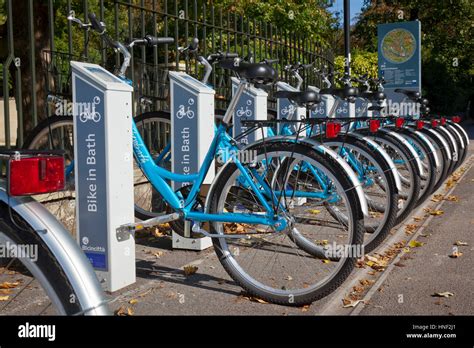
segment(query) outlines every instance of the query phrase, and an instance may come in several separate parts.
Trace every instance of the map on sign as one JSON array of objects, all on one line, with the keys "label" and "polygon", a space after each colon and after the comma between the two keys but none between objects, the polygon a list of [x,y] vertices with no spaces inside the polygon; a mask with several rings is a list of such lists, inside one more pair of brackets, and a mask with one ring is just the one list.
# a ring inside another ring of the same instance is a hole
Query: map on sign
[{"label": "map on sign", "polygon": [[412,33],[404,28],[398,28],[390,31],[383,37],[381,47],[382,53],[385,59],[392,63],[399,64],[406,62],[412,58],[416,50],[416,40]]}]

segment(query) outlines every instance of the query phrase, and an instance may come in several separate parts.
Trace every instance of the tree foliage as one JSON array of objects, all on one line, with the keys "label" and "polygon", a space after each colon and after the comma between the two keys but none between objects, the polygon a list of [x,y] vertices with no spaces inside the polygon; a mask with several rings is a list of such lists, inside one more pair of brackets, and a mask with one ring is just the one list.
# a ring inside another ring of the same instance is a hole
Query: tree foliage
[{"label": "tree foliage", "polygon": [[372,52],[377,52],[377,24],[401,21],[421,20],[422,34],[422,84],[423,92],[430,101],[433,110],[443,113],[451,113],[465,110],[469,97],[473,94],[474,86],[473,80],[474,74],[474,8],[472,0],[400,0],[396,1],[366,0],[363,10],[353,31],[353,43],[355,47]]},{"label": "tree foliage", "polygon": [[337,21],[328,10],[330,1],[324,0],[269,0],[265,1],[257,0],[220,0],[213,3],[231,13],[236,13],[245,17],[272,24],[280,29],[293,33],[304,35],[310,37],[319,41],[322,46],[328,47],[332,41],[332,38]]}]

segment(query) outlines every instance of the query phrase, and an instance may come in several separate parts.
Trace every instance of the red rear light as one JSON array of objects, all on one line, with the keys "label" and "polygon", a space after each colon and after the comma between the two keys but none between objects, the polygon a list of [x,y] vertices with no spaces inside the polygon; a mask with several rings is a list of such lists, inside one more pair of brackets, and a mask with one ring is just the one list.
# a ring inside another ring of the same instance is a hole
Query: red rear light
[{"label": "red rear light", "polygon": [[452,116],[452,121],[455,123],[459,123],[461,121],[461,117],[459,116],[454,116],[453,118]]},{"label": "red rear light", "polygon": [[438,126],[438,121],[436,120],[432,120],[431,122],[431,126],[435,128]]},{"label": "red rear light", "polygon": [[330,122],[326,123],[326,137],[329,138],[336,138],[341,130],[341,124],[336,122]]},{"label": "red rear light", "polygon": [[62,156],[50,156],[46,157],[29,157],[10,160],[9,165],[8,186],[9,194],[13,196],[18,196],[40,194],[59,191],[64,189],[65,182],[64,159]]},{"label": "red rear light", "polygon": [[420,120],[419,119],[416,123],[416,128],[419,130],[423,128],[425,124],[425,122]]},{"label": "red rear light", "polygon": [[443,124],[443,127],[446,123],[446,118],[442,117],[440,122],[442,126]]},{"label": "red rear light", "polygon": [[380,127],[380,120],[370,120],[369,123],[369,128],[370,132],[374,133],[377,132]]},{"label": "red rear light", "polygon": [[404,124],[405,120],[402,118],[398,118],[395,120],[395,124],[396,128],[401,128]]}]

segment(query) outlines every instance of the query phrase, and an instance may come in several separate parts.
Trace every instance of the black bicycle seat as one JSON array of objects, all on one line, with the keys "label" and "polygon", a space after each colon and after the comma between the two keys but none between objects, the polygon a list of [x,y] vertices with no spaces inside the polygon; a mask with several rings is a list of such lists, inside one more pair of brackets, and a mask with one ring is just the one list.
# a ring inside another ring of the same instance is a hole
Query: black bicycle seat
[{"label": "black bicycle seat", "polygon": [[386,95],[382,92],[362,92],[360,95],[360,97],[371,100],[372,101],[382,101],[386,99]]},{"label": "black bicycle seat", "polygon": [[278,79],[278,75],[277,71],[268,64],[264,63],[250,63],[243,61],[238,61],[234,59],[224,59],[219,62],[220,67],[230,70],[235,71],[239,76],[248,80],[249,82],[260,85],[265,84],[272,83]]},{"label": "black bicycle seat", "polygon": [[322,89],[320,90],[320,94],[327,94],[335,96],[342,98],[357,97],[359,93],[359,92],[358,88],[346,86],[348,87],[340,88],[328,88]]},{"label": "black bicycle seat", "polygon": [[317,92],[310,90],[303,91],[278,91],[274,93],[274,98],[286,98],[294,102],[300,106],[312,106],[321,102],[321,96]]}]

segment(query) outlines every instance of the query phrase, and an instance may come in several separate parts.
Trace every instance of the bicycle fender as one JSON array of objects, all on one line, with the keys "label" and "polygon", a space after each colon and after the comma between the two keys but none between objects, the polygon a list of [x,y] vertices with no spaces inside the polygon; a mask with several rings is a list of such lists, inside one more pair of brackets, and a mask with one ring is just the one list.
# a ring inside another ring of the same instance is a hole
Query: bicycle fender
[{"label": "bicycle fender", "polygon": [[441,126],[439,128],[442,133],[449,138],[449,141],[453,144],[454,150],[453,157],[455,152],[456,156],[456,161],[458,161],[459,155],[459,151],[457,143],[451,133]]},{"label": "bicycle fender", "polygon": [[435,164],[436,168],[440,167],[440,162],[436,149],[429,139],[427,139],[425,135],[417,130],[415,130],[409,129],[409,131],[414,133],[421,138],[430,149],[431,152],[434,156],[435,160]]},{"label": "bicycle fender", "polygon": [[[460,132],[464,134],[465,139],[469,139],[469,137],[467,133],[463,127],[456,123],[449,123],[449,125],[453,127],[454,128],[455,128]],[[470,145],[468,144],[470,143],[466,144],[466,146]]]},{"label": "bicycle fender", "polygon": [[402,189],[402,185],[400,177],[395,165],[392,159],[388,154],[383,148],[383,147],[368,137],[365,136],[359,133],[350,133],[349,135],[361,140],[362,140],[374,148],[382,155],[389,165],[395,179],[395,183],[398,191],[400,192]]},{"label": "bicycle fender", "polygon": [[84,315],[111,315],[104,293],[92,267],[90,262],[69,233],[61,223],[40,203],[30,197],[9,197],[3,188],[0,191],[0,199],[8,205],[30,225],[34,230],[38,231],[38,236],[43,240],[50,250],[67,275],[77,295],[78,299],[85,309]]},{"label": "bicycle fender", "polygon": [[443,145],[444,149],[449,160],[451,161],[452,159],[451,153],[449,149],[449,146],[444,137],[442,136],[436,131],[432,129],[428,129],[428,131],[432,134],[437,138],[438,138]]},{"label": "bicycle fender", "polygon": [[381,131],[392,136],[407,146],[407,147],[414,158],[416,163],[419,170],[420,175],[424,175],[424,172],[420,157],[412,145],[404,138],[395,132],[387,129],[381,128],[380,131]]},{"label": "bicycle fender", "polygon": [[464,149],[465,149],[466,145],[463,137],[458,130],[451,125],[449,124],[448,124],[444,127],[451,129],[456,135],[460,140],[461,144],[461,148]]}]

